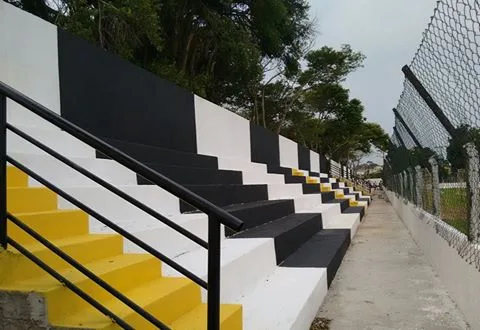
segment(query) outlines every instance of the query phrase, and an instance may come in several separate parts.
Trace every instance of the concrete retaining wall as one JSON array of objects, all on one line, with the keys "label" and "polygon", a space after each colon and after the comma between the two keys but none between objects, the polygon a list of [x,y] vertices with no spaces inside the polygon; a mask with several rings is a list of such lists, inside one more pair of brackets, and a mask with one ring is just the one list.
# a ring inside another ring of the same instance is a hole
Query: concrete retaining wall
[{"label": "concrete retaining wall", "polygon": [[480,329],[480,273],[474,266],[469,264],[460,256],[455,248],[450,246],[446,240],[437,233],[435,226],[444,226],[452,228],[437,218],[417,208],[410,203],[405,203],[402,197],[397,198],[394,192],[387,191],[386,195],[397,213],[409,230],[413,238],[422,249],[439,276],[449,293],[464,314],[466,320],[470,325],[472,329]]}]

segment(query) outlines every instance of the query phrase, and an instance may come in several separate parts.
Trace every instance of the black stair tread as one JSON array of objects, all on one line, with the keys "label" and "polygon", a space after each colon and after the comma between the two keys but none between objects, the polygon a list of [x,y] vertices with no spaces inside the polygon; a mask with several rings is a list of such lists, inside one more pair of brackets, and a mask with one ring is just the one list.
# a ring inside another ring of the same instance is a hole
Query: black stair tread
[{"label": "black stair tread", "polygon": [[273,205],[282,204],[286,202],[292,201],[293,200],[285,199],[281,199],[279,200],[267,200],[244,203],[235,204],[224,207],[224,209],[230,212],[234,212],[238,210],[243,209],[242,210],[250,208],[255,208],[261,206],[269,206]]},{"label": "black stair tread", "polygon": [[[169,149],[156,146],[130,142],[116,139],[106,138],[105,141],[142,162],[149,162],[165,164],[179,165],[183,165],[209,168],[214,169],[218,169],[218,161],[217,157]],[[97,158],[109,158],[104,155],[97,151]]]},{"label": "black stair tread", "polygon": [[371,201],[369,198],[361,197],[360,198],[359,196],[358,201],[361,201],[368,202],[368,205],[370,205]]},{"label": "black stair tread", "polygon": [[[252,185],[232,184],[209,184],[207,185],[201,184],[199,185],[184,185],[185,187],[215,204],[222,207],[230,205],[268,200],[268,186],[265,184]],[[180,208],[181,212],[192,211],[195,209],[183,201],[180,201]]]},{"label": "black stair tread", "polygon": [[327,273],[328,285],[330,285],[350,244],[350,229],[323,229],[317,233],[297,250],[288,257],[280,266],[285,267],[310,267],[327,268]]},{"label": "black stair tread", "polygon": [[[288,200],[260,201],[256,202],[233,205],[223,208],[244,222],[243,230],[245,230],[256,227],[277,219],[282,218],[295,212],[294,201],[290,199]],[[236,233],[229,228],[225,228],[225,235],[228,237]]]},{"label": "black stair tread", "polygon": [[231,237],[234,238],[242,238],[265,237],[275,237],[279,235],[296,227],[303,222],[310,220],[313,218],[320,216],[320,228],[321,226],[321,213],[295,213],[279,219],[277,219],[259,226],[245,230]]},{"label": "black stair tread", "polygon": [[[233,171],[203,168],[184,168],[176,166],[171,166],[155,165],[150,167],[160,173],[181,184],[210,184],[208,183],[225,184],[233,183],[242,184],[242,172],[238,171]],[[150,184],[150,181],[138,175],[138,184]]]},{"label": "black stair tread", "polygon": [[188,165],[190,164],[169,164],[153,162],[144,162],[146,165],[153,169],[160,168],[171,169],[176,169],[184,171],[188,171],[190,170],[194,171],[215,172],[229,172],[242,173],[242,171],[240,170],[232,170],[224,169],[212,168],[198,167],[194,166],[197,164]]},{"label": "black stair tread", "polygon": [[292,214],[269,222],[246,230],[231,237],[234,238],[251,238],[268,237],[274,239],[276,259],[277,264],[281,263],[293,253],[316,233],[322,229],[322,218],[320,213],[312,213],[310,214]]},{"label": "black stair tread", "polygon": [[322,202],[325,203],[330,201],[335,200],[335,193],[332,191],[328,192],[321,192]]},{"label": "black stair tread", "polygon": [[291,175],[292,173],[292,168],[283,167],[275,165],[271,165],[267,164],[267,172],[270,173],[282,174]]},{"label": "black stair tread", "polygon": [[306,177],[302,176],[295,176],[286,174],[285,176],[284,174],[284,180],[286,184],[299,183],[307,183],[306,181]]},{"label": "black stair tread", "polygon": [[320,184],[316,183],[302,183],[302,188],[303,194],[314,194],[321,193],[320,186]]},{"label": "black stair tread", "polygon": [[351,206],[347,208],[342,212],[345,213],[362,213],[364,210],[365,209],[361,206]]},{"label": "black stair tread", "polygon": [[343,210],[342,209],[342,213],[349,214],[356,214],[354,213],[360,214],[360,219],[362,220],[365,214],[365,210],[364,207],[360,206],[350,206]]}]

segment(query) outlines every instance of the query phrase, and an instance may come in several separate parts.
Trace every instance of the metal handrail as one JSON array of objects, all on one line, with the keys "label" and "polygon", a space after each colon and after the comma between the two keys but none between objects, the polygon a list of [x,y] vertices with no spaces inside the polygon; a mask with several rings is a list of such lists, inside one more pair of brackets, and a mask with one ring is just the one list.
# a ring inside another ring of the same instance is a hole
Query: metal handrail
[{"label": "metal handrail", "polygon": [[65,119],[22,93],[0,81],[0,93],[28,109],[37,115],[65,131],[93,148],[97,150],[148,180],[169,192],[208,215],[216,218],[222,224],[234,230],[238,230],[242,228],[243,224],[241,220],[217,206],[174,181],[150,168],[116,148],[112,146],[88,132]]},{"label": "metal handrail", "polygon": [[[218,330],[220,326],[220,246],[221,224],[235,230],[240,230],[244,224],[241,220],[165,176],[159,173],[58,115],[20,92],[0,81],[0,158],[0,226],[0,248],[6,248],[9,243],[27,257],[96,308],[126,329],[132,329],[129,325],[122,321],[97,301],[71,283],[16,242],[7,236],[7,218],[17,223],[20,227],[58,255],[63,258],[61,251],[57,249],[46,239],[26,226],[21,226],[19,220],[7,213],[6,204],[7,195],[6,166],[8,162],[89,214],[121,235],[192,280],[208,291],[207,304],[207,329],[212,330]],[[11,131],[54,157],[85,176],[167,225],[208,250],[208,278],[207,282],[192,273],[86,205],[82,203],[25,166],[7,155],[6,140],[6,130]],[[107,182],[15,127],[6,122],[6,102],[8,98],[23,106],[37,115],[139,175],[154,184],[162,188],[208,215],[208,243]],[[161,328],[162,323],[117,291],[106,284],[93,274],[86,271],[85,275],[119,299],[128,304],[132,304],[134,310],[148,320]],[[81,271],[83,266],[73,259],[68,259],[69,264]]]},{"label": "metal handrail", "polygon": [[176,270],[187,277],[202,287],[207,289],[207,283],[203,280],[166,256],[159,252],[149,245],[140,240],[130,233],[98,213],[94,210],[70,195],[58,187],[42,177],[27,167],[23,165],[16,160],[7,155],[6,160],[11,164],[20,170],[57,194],[66,200],[85,212],[130,241]]},{"label": "metal handrail", "polygon": [[131,196],[82,167],[35,139],[30,136],[19,129],[7,123],[6,128],[52,156],[78,172],[104,187],[121,198],[145,212],[198,244],[208,250],[208,243],[205,241],[174,222],[163,216],[151,208],[140,202]]}]

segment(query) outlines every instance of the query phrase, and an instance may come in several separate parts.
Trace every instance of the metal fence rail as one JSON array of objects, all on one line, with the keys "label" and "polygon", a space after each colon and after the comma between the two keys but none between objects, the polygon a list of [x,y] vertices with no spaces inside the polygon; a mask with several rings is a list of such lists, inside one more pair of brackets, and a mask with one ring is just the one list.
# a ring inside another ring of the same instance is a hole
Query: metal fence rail
[{"label": "metal fence rail", "polygon": [[435,227],[438,233],[452,246],[456,248],[461,256],[480,270],[480,159],[478,153],[480,149],[480,2],[476,0],[439,0],[436,8],[418,49],[411,64],[402,68],[405,77],[404,88],[394,113],[395,117],[395,125],[390,148],[384,165],[384,182],[387,188],[395,192],[404,199],[436,217]]}]

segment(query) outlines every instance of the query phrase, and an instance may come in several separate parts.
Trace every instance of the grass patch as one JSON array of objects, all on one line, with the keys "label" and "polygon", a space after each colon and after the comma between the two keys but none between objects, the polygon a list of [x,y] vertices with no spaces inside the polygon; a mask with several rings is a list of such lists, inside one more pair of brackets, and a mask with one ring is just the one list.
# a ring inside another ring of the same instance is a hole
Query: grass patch
[{"label": "grass patch", "polygon": [[465,234],[468,234],[468,214],[467,191],[465,188],[448,188],[440,190],[441,206],[441,217],[444,221],[460,231]]}]

